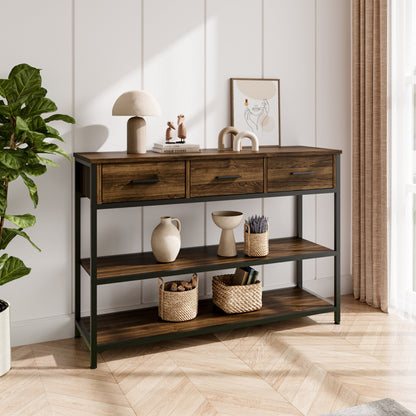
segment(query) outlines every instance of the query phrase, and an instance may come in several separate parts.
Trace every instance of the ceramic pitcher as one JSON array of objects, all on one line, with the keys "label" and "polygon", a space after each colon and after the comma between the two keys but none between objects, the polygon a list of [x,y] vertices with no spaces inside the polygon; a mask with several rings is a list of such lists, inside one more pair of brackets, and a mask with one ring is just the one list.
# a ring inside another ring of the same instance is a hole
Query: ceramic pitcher
[{"label": "ceramic pitcher", "polygon": [[[155,257],[158,262],[165,263],[173,262],[176,258],[179,252],[181,244],[181,240],[180,236],[181,226],[179,219],[167,216],[165,217],[161,217],[161,223],[152,231],[151,244],[152,250]],[[171,222],[176,221],[176,226]]]}]

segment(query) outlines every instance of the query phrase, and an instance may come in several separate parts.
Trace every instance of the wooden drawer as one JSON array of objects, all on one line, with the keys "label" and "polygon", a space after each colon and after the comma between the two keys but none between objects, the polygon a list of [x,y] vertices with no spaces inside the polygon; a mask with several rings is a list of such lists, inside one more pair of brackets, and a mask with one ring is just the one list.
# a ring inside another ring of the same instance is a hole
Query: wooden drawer
[{"label": "wooden drawer", "polygon": [[220,195],[232,195],[254,193],[263,193],[263,158],[237,158],[235,159],[227,159],[205,160],[191,161],[191,197],[198,197]]},{"label": "wooden drawer", "polygon": [[268,159],[268,192],[288,191],[297,190],[316,189],[333,188],[335,183],[334,163],[334,159],[332,155],[317,156],[288,156],[284,158],[278,157]]},{"label": "wooden drawer", "polygon": [[102,164],[102,202],[106,203],[130,201],[151,200],[178,198],[185,198],[185,161],[173,161],[171,162],[163,162],[107,164]]}]

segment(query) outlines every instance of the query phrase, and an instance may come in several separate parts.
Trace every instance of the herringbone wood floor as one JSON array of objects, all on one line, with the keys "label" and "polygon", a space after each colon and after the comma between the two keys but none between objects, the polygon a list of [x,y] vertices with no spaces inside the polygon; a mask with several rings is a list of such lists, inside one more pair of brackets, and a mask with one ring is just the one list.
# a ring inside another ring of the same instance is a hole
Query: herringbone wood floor
[{"label": "herringbone wood floor", "polygon": [[379,312],[348,297],[343,297],[342,325],[333,325],[333,314],[321,315],[280,323],[161,343],[106,352],[100,355],[97,370],[90,370],[88,353],[80,339],[70,339],[13,348],[13,369],[0,379],[0,416],[52,415],[72,416],[91,415],[125,416],[140,415],[184,416],[191,415],[213,416],[238,415],[317,415],[375,400],[390,397],[416,413],[416,324]]}]

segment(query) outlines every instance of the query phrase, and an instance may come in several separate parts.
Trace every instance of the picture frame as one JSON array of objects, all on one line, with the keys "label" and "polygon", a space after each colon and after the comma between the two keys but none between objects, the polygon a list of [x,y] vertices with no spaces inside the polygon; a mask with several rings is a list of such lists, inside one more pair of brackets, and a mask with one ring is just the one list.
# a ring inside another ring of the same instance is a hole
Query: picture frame
[{"label": "picture frame", "polygon": [[249,131],[254,133],[262,146],[268,145],[281,146],[280,102],[280,79],[235,78],[230,78],[230,101],[231,125],[240,131]]}]

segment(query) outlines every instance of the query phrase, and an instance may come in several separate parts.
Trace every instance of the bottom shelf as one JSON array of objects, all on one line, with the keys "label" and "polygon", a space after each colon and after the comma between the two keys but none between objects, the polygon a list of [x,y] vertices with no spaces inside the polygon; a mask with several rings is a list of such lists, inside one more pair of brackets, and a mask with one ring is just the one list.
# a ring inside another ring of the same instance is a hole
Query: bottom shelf
[{"label": "bottom shelf", "polygon": [[[124,346],[154,342],[169,339],[214,332],[241,327],[256,325],[303,316],[334,311],[335,307],[332,303],[316,296],[303,289],[297,288],[287,288],[263,292],[263,306],[261,310],[242,314],[227,315],[214,306],[211,299],[199,300],[198,316],[190,321],[176,323],[166,322],[159,319],[157,307],[99,315],[97,321],[97,347],[98,351]],[[89,339],[90,323],[89,317],[84,317],[77,324],[88,340]]]}]

